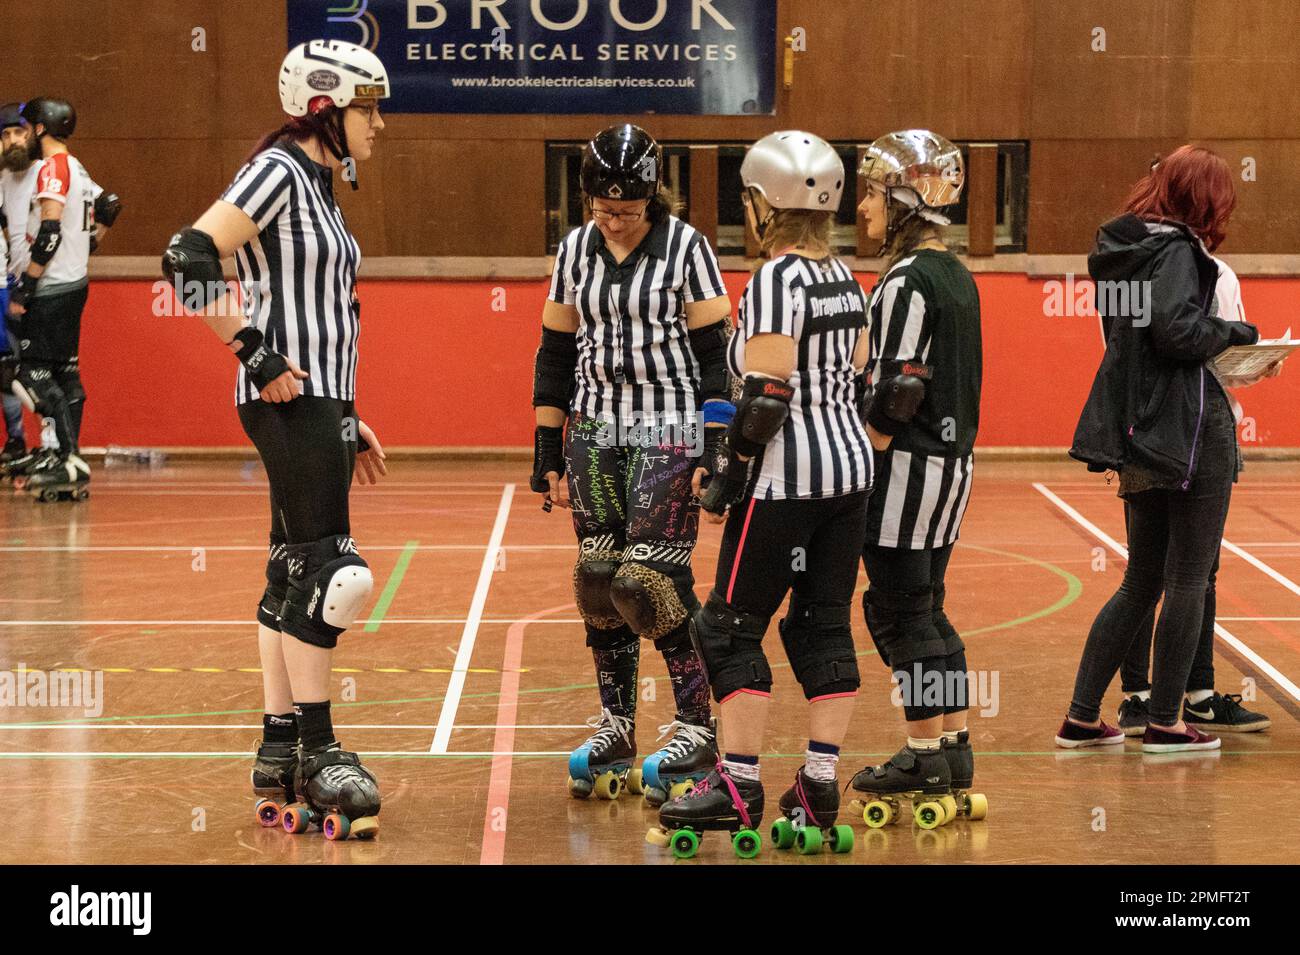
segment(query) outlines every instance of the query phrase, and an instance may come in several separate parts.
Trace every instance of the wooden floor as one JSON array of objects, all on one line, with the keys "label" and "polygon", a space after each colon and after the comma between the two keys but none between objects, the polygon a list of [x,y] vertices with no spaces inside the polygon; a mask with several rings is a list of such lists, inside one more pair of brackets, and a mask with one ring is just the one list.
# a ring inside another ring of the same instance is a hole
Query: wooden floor
[{"label": "wooden floor", "polygon": [[[4,584],[0,597],[0,670],[86,670],[103,674],[102,712],[25,705],[0,707],[0,788],[10,812],[0,862],[671,863],[671,857],[642,840],[655,815],[637,800],[577,802],[565,794],[566,758],[598,708],[589,657],[569,591],[575,544],[566,514],[542,514],[521,463],[399,463],[385,486],[354,490],[353,531],[377,578],[373,609],[339,647],[334,714],[340,739],[376,771],[385,796],[377,841],[327,844],[317,832],[296,838],[255,825],[247,775],[260,728],[261,694],[252,611],[262,586],[268,500],[260,466],[231,461],[148,470],[97,471],[89,503],[40,506],[23,497],[0,500]],[[1219,581],[1218,688],[1238,693],[1249,680],[1274,727],[1263,734],[1226,738],[1218,756],[1144,757],[1135,741],[1108,755],[1066,753],[1051,744],[1071,692],[1079,652],[1094,615],[1118,584],[1124,566],[1105,535],[1123,545],[1122,509],[1112,489],[1074,464],[983,463],[949,575],[948,609],[988,690],[987,706],[970,714],[978,786],[992,804],[988,820],[924,832],[906,824],[860,836],[853,854],[803,859],[765,847],[757,863],[830,865],[905,862],[1259,863],[1300,861],[1300,835],[1287,810],[1300,765],[1300,466],[1253,462],[1235,493]],[[843,757],[847,772],[889,756],[901,744],[901,715],[889,702],[888,676],[857,619],[865,682]],[[763,773],[772,805],[798,767],[806,740],[802,698],[785,665],[779,667]],[[649,699],[642,703],[637,741],[647,754],[673,709],[662,660],[650,651],[642,664]],[[700,597],[709,591],[720,532],[709,526],[695,555]],[[737,865],[723,838],[706,838],[698,860]],[[1103,712],[1113,722],[1120,694],[1116,680]],[[770,637],[767,652],[782,661],[779,639]]]}]

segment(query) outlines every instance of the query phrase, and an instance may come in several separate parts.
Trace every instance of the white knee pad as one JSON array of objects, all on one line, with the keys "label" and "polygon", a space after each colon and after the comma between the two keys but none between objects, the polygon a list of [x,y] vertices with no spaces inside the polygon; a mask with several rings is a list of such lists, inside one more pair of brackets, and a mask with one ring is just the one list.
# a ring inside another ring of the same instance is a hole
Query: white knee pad
[{"label": "white knee pad", "polygon": [[[368,567],[360,558],[353,558],[351,563],[337,562],[344,565],[323,570],[313,601],[320,600],[319,616],[329,626],[345,629],[351,627],[365,605],[373,589],[373,577]],[[316,606],[309,606],[308,615],[314,615],[317,611]]]}]

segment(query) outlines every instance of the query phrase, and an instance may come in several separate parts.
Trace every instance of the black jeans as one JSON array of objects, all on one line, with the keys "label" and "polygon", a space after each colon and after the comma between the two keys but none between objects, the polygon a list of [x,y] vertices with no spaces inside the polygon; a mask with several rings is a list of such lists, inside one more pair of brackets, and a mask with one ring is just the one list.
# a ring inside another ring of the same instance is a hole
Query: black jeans
[{"label": "black jeans", "polygon": [[1164,592],[1164,601],[1155,630],[1150,707],[1150,722],[1166,726],[1176,724],[1202,630],[1208,584],[1218,556],[1236,472],[1235,422],[1222,389],[1209,385],[1206,397],[1207,407],[1196,473],[1187,490],[1146,490],[1129,498],[1129,560],[1122,584],[1095,619],[1083,651],[1069,713],[1076,721],[1091,722],[1100,718],[1100,700]]}]

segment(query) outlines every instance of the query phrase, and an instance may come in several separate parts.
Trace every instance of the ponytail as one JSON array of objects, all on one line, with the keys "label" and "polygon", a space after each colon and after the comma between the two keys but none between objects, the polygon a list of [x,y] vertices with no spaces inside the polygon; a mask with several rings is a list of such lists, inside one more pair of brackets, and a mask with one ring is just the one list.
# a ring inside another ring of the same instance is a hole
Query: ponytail
[{"label": "ponytail", "polygon": [[[343,116],[342,111],[336,107],[325,97],[318,97],[311,105],[319,107],[302,116],[289,118],[283,125],[263,136],[245,160],[249,162],[284,138],[300,141],[311,138],[318,138],[326,149],[342,161],[345,152],[344,147]],[[324,100],[330,105],[320,106],[316,100]]]}]

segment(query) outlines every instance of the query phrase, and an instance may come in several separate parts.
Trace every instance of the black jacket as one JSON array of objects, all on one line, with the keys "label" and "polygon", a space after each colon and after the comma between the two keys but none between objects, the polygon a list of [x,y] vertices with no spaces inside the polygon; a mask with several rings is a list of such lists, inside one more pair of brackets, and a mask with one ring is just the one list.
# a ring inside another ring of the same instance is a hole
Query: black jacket
[{"label": "black jacket", "polygon": [[1087,463],[1090,471],[1123,470],[1129,463],[1138,465],[1171,486],[1186,486],[1196,471],[1198,445],[1208,388],[1217,387],[1205,362],[1230,346],[1257,342],[1259,335],[1254,325],[1211,317],[1218,267],[1192,232],[1180,223],[1152,223],[1127,214],[1102,225],[1089,261],[1089,273],[1098,284],[1096,299],[1106,333],[1106,349],[1078,424],[1070,456]]}]

